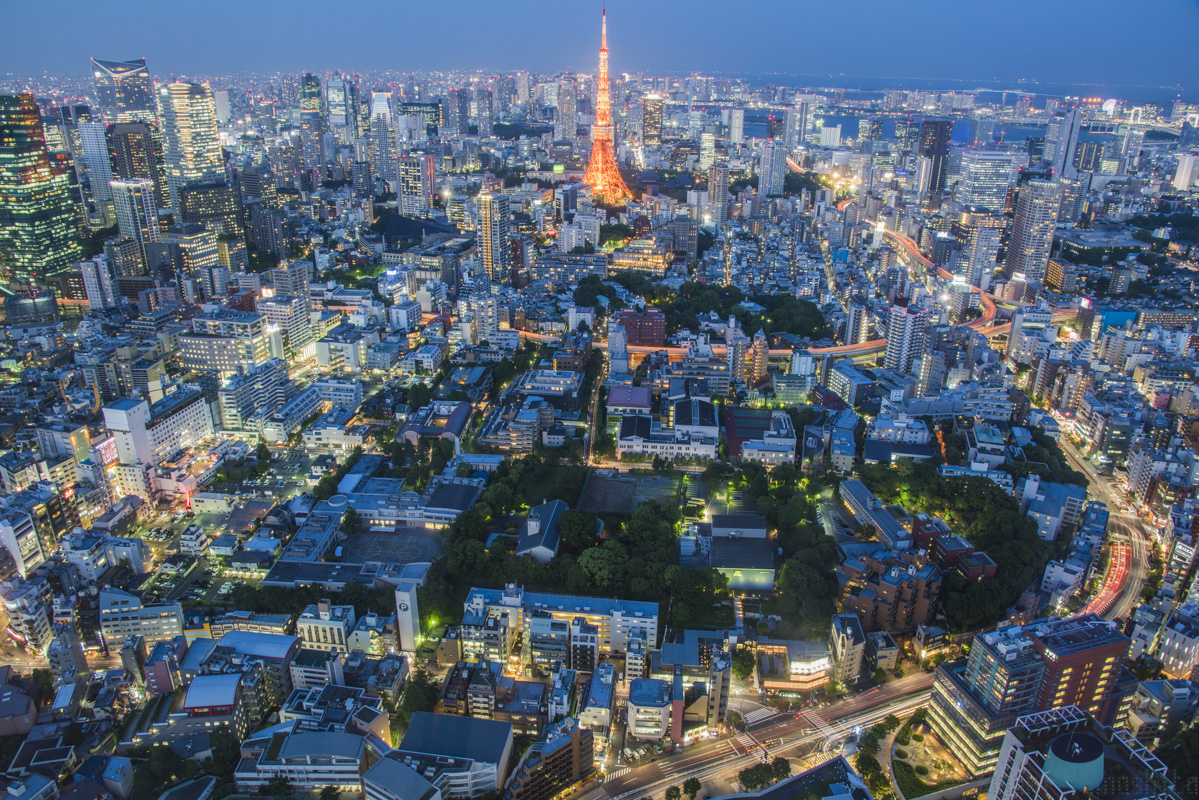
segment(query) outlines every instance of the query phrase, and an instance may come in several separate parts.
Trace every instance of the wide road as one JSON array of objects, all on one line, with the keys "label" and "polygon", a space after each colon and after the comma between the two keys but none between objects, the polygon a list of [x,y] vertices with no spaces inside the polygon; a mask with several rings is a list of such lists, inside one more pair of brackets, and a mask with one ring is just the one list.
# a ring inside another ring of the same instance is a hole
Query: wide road
[{"label": "wide road", "polygon": [[744,733],[718,740],[701,742],[659,757],[653,763],[615,770],[604,783],[582,795],[580,800],[633,800],[655,794],[672,785],[681,785],[687,778],[712,779],[722,775],[730,777],[761,760],[763,746],[769,759],[779,755],[793,757],[804,756],[836,739],[846,737],[859,727],[866,728],[890,714],[903,716],[927,704],[934,675],[919,672],[865,693],[803,713],[781,713],[754,720]]},{"label": "wide road", "polygon": [[[1100,473],[1091,462],[1081,454],[1067,436],[1062,436],[1060,440],[1062,451],[1073,468],[1082,472],[1090,483],[1088,494],[1108,506],[1109,514],[1109,535],[1112,539],[1114,549],[1117,544],[1128,546],[1127,563],[1117,559],[1114,551],[1109,563],[1109,572],[1116,569],[1117,575],[1105,575],[1102,593],[1113,579],[1120,587],[1114,591],[1115,597],[1101,614],[1108,619],[1123,619],[1131,615],[1140,601],[1140,595],[1147,581],[1152,562],[1151,539],[1141,520],[1134,515],[1121,513],[1116,509],[1122,501],[1110,478]],[[1119,581],[1119,571],[1125,572],[1124,581]]]}]

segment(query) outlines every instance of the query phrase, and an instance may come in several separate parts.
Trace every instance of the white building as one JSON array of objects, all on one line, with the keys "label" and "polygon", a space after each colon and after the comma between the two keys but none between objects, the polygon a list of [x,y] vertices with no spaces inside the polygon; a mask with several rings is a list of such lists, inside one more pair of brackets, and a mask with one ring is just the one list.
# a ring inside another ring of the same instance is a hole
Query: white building
[{"label": "white building", "polygon": [[137,596],[117,589],[101,589],[99,596],[99,608],[101,632],[106,643],[111,647],[124,641],[130,635],[139,635],[149,644],[169,640],[184,633],[181,604],[174,603],[145,607]]},{"label": "white building", "polygon": [[866,438],[893,443],[918,444],[923,445],[929,443],[931,437],[927,424],[921,420],[910,417],[906,414],[901,413],[896,416],[881,414],[867,426]]},{"label": "white building", "polygon": [[294,787],[315,791],[331,785],[344,792],[358,793],[361,789],[361,776],[366,741],[364,736],[347,732],[276,732],[268,728],[264,734],[242,742],[242,757],[234,774],[238,790],[254,794],[274,777],[285,778]]},{"label": "white building", "polygon": [[326,650],[335,646],[340,652],[347,652],[349,637],[355,626],[356,618],[354,607],[350,605],[331,605],[328,600],[322,600],[315,604],[307,606],[298,619],[296,625],[296,634],[301,638],[301,647],[305,649]]},{"label": "white building", "polygon": [[105,424],[114,435],[119,461],[124,464],[146,464],[156,466],[180,450],[187,448],[212,435],[212,418],[199,386],[183,385],[173,393],[152,405],[144,400],[122,399],[104,408]]}]

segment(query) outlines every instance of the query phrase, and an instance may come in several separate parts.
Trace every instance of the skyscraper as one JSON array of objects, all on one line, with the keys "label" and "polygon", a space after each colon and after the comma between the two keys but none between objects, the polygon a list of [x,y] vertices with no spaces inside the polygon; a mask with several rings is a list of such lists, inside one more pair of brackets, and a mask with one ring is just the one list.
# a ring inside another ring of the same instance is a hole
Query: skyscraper
[{"label": "skyscraper", "polygon": [[592,147],[589,165],[584,176],[584,182],[592,188],[593,193],[599,200],[618,204],[632,195],[618,169],[615,158],[609,96],[610,88],[606,31],[606,9],[603,13],[595,109],[595,121],[592,127]]},{"label": "skyscraper", "polygon": [[783,143],[775,140],[768,140],[763,143],[759,169],[758,192],[763,197],[783,195],[786,164],[786,149]]},{"label": "skyscraper", "polygon": [[493,94],[491,89],[480,85],[474,92],[477,118],[478,122],[478,136],[483,137],[490,137],[493,132],[494,117]]},{"label": "skyscraper", "polygon": [[417,216],[425,214],[430,207],[435,189],[434,168],[434,159],[431,154],[411,153],[400,159],[399,180],[399,190],[400,212],[407,216]]},{"label": "skyscraper", "polygon": [[1038,285],[1043,283],[1049,259],[1062,196],[1062,188],[1059,184],[1046,181],[1032,180],[1021,187],[1003,270],[1010,280],[1022,276],[1026,283]]},{"label": "skyscraper", "polygon": [[469,130],[469,112],[470,100],[468,88],[463,87],[449,90],[448,99],[448,109],[446,123],[456,129],[459,135],[466,135]]},{"label": "skyscraper", "polygon": [[998,254],[1005,221],[1002,217],[976,219],[969,228],[967,237],[964,272],[963,276],[970,285],[986,290],[990,285],[990,278],[996,268]]},{"label": "skyscraper", "polygon": [[969,149],[964,152],[961,165],[962,180],[959,189],[959,200],[966,206],[996,214],[1003,213],[1013,166],[1013,160],[1010,154],[998,151],[977,150]]},{"label": "skyscraper", "polygon": [[786,110],[784,128],[783,141],[788,151],[793,151],[805,142],[809,123],[809,107],[807,103],[801,102],[794,107]]},{"label": "skyscraper", "polygon": [[1199,154],[1179,154],[1178,163],[1172,182],[1174,188],[1180,191],[1187,191],[1195,182],[1196,178],[1199,174]]},{"label": "skyscraper", "polygon": [[952,120],[923,120],[921,124],[918,151],[920,155],[932,159],[932,168],[930,179],[930,191],[942,191],[946,184],[949,150],[949,146],[953,124]]},{"label": "skyscraper", "polygon": [[154,196],[154,184],[150,181],[139,177],[128,180],[114,180],[111,185],[117,222],[122,237],[137,242],[141,252],[143,266],[148,267],[149,263],[147,244],[160,241],[160,233],[157,207]]},{"label": "skyscraper", "polygon": [[903,153],[911,153],[915,151],[915,147],[919,140],[920,128],[920,123],[909,118],[896,120],[895,125],[895,137],[897,141],[899,151]]},{"label": "skyscraper", "polygon": [[882,138],[882,120],[878,118],[863,118],[859,120],[857,141],[859,145],[868,142],[877,141]]},{"label": "skyscraper", "polygon": [[1077,175],[1077,169],[1074,164],[1082,120],[1081,109],[1076,107],[1055,118],[1047,125],[1045,152],[1044,158],[1051,163],[1054,176],[1073,177]]},{"label": "skyscraper", "polygon": [[698,166],[701,171],[706,171],[715,161],[715,134],[711,132],[703,132],[700,137],[700,150]]},{"label": "skyscraper", "polygon": [[11,285],[32,283],[71,269],[79,256],[77,217],[71,202],[68,174],[53,170],[48,154],[39,109],[31,94],[0,95],[0,279]]},{"label": "skyscraper", "polygon": [[173,209],[179,209],[179,189],[185,185],[213,183],[225,181],[224,159],[219,139],[214,100],[210,87],[205,84],[175,82],[158,87],[159,115],[162,126],[164,153],[170,203]]},{"label": "skyscraper", "polygon": [[729,140],[730,144],[735,145],[741,144],[744,138],[744,109],[740,108],[735,108],[729,110]]},{"label": "skyscraper", "polygon": [[342,75],[329,80],[326,85],[326,95],[327,115],[329,128],[340,143],[352,143],[358,135],[358,86],[351,80]]},{"label": "skyscraper", "polygon": [[662,140],[663,102],[661,95],[651,93],[644,96],[643,101],[643,133],[642,140],[645,145],[660,145]]},{"label": "skyscraper", "polygon": [[158,127],[151,123],[133,122],[108,125],[106,135],[111,170],[113,179],[128,180],[138,178],[150,180],[154,183],[156,207],[165,208],[170,203],[161,140]]},{"label": "skyscraper", "polygon": [[510,283],[513,260],[510,243],[511,225],[510,205],[508,196],[485,193],[478,196],[479,216],[478,238],[482,256],[482,266],[485,273],[494,285],[504,286]]},{"label": "skyscraper", "polygon": [[153,121],[155,116],[155,103],[150,75],[144,58],[121,62],[99,60],[92,57],[91,64],[99,108],[108,119],[118,122],[139,121]]},{"label": "skyscraper", "polygon": [[709,212],[712,224],[717,225],[723,224],[727,219],[729,176],[728,166],[724,163],[715,163],[708,168],[708,192]]},{"label": "skyscraper", "polygon": [[897,299],[889,314],[883,366],[887,369],[910,374],[912,369],[913,362],[923,354],[925,350],[927,319],[924,314]]},{"label": "skyscraper", "polygon": [[558,82],[557,127],[555,131],[555,138],[574,140],[577,135],[578,124],[577,103],[577,84],[574,76],[566,75]]},{"label": "skyscraper", "polygon": [[311,73],[305,73],[302,77],[300,83],[300,112],[322,113],[323,108],[321,97],[321,84],[319,78]]},{"label": "skyscraper", "polygon": [[112,197],[109,185],[112,179],[112,173],[106,137],[107,125],[101,122],[87,122],[77,125],[78,131],[93,197],[97,204],[107,204],[111,202]]}]

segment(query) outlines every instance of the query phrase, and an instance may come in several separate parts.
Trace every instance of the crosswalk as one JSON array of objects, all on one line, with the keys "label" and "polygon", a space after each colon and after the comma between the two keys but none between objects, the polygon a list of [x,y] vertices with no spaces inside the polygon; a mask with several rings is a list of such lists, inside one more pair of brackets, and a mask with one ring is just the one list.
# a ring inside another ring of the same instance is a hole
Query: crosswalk
[{"label": "crosswalk", "polygon": [[605,780],[613,780],[631,772],[631,767],[624,767],[606,774]]},{"label": "crosswalk", "polygon": [[800,714],[800,718],[817,729],[820,733],[826,736],[833,736],[836,732],[820,715],[812,711],[805,711]]},{"label": "crosswalk", "polygon": [[780,713],[776,710],[768,707],[762,707],[748,713],[742,716],[746,723],[751,724],[777,716]]}]

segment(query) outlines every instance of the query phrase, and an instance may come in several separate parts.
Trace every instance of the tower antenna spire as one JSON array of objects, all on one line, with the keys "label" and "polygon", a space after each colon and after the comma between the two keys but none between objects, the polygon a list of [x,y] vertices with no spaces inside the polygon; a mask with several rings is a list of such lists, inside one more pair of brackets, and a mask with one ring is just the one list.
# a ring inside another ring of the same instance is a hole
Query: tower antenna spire
[{"label": "tower antenna spire", "polygon": [[584,182],[592,188],[594,195],[602,201],[618,203],[633,196],[620,174],[615,159],[609,93],[608,51],[606,36],[606,0],[602,12],[602,27],[597,80],[595,121],[592,127],[592,148],[588,167],[584,176]]}]

